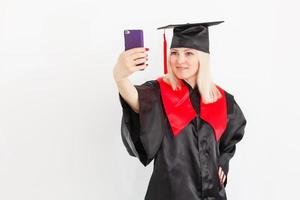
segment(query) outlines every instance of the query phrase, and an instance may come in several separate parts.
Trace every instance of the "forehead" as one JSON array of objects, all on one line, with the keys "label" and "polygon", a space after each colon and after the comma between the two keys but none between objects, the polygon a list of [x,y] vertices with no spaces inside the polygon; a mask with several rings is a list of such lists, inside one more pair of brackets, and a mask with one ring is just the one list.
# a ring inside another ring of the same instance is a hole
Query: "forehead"
[{"label": "forehead", "polygon": [[187,51],[197,51],[195,49],[189,48],[172,48],[169,50],[174,51],[184,51],[182,52]]}]

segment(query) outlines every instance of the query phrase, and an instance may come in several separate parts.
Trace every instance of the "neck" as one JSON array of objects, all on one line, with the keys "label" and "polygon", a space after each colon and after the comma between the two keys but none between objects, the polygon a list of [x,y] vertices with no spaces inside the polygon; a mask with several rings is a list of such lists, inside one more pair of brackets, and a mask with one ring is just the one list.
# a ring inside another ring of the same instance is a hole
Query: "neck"
[{"label": "neck", "polygon": [[196,77],[192,77],[188,79],[185,79],[185,80],[193,89],[195,87],[196,83]]}]

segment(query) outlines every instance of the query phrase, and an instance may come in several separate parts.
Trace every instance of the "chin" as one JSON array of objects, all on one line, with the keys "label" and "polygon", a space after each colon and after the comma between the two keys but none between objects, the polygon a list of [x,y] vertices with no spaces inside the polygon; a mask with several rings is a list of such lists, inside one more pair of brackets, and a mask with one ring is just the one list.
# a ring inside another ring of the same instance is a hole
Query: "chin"
[{"label": "chin", "polygon": [[178,79],[187,79],[191,77],[192,76],[190,76],[183,74],[179,74],[177,73],[175,74]]}]

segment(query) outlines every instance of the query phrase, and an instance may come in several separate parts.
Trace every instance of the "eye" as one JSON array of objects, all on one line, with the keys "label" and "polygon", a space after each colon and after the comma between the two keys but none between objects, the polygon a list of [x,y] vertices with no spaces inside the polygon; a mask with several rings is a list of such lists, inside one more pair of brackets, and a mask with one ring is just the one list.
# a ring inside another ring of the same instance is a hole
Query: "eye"
[{"label": "eye", "polygon": [[190,56],[194,55],[194,53],[189,51],[185,53],[187,55],[185,56]]},{"label": "eye", "polygon": [[173,52],[172,50],[171,55],[178,55],[178,52],[174,51]]}]

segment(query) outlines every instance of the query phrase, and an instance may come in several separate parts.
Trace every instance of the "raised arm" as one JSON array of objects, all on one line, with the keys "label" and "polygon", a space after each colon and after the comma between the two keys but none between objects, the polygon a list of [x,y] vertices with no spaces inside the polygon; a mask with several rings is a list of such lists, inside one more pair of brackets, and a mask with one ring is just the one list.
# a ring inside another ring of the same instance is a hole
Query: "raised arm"
[{"label": "raised arm", "polygon": [[128,78],[130,75],[137,71],[144,70],[147,66],[146,62],[148,59],[148,55],[147,53],[148,49],[144,48],[135,48],[122,52],[124,53],[121,53],[115,66],[113,72],[114,79],[118,88],[120,94],[124,99],[136,113],[139,113],[138,93],[136,89],[133,84],[132,84]]}]

